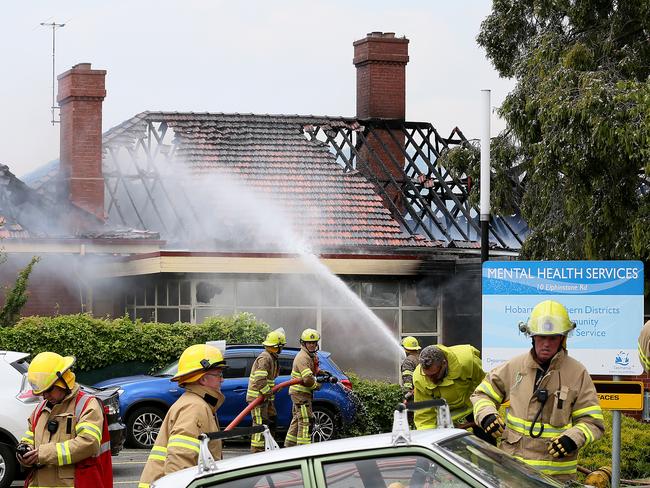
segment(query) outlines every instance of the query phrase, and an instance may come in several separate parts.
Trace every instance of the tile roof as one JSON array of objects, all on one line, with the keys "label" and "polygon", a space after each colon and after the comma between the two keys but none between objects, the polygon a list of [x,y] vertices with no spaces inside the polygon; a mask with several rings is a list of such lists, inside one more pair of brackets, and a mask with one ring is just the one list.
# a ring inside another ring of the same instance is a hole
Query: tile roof
[{"label": "tile roof", "polygon": [[307,116],[204,113],[144,112],[105,132],[103,139],[104,147],[132,146],[139,138],[144,136],[148,123],[163,123],[173,131],[176,154],[188,167],[194,175],[222,172],[240,180],[248,187],[286,209],[293,215],[296,225],[318,249],[371,248],[420,248],[441,247],[442,243],[406,233],[393,218],[370,182],[359,172],[345,172],[325,143],[307,138],[304,131],[313,125],[359,129],[359,122],[355,119]]}]

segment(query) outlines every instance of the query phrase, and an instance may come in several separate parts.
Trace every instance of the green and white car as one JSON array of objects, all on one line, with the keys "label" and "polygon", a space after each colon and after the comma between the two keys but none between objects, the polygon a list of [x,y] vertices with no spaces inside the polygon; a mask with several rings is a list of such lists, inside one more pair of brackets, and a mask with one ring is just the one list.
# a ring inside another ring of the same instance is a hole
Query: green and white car
[{"label": "green and white car", "polygon": [[173,473],[152,483],[152,488],[205,487],[238,488],[383,488],[479,487],[508,488],[535,487],[560,487],[564,485],[546,476],[463,430],[452,428],[446,405],[438,411],[438,424],[441,428],[410,432],[405,409],[396,411],[392,433],[328,441],[309,445],[279,449],[267,429],[264,433],[267,451],[214,462],[207,448],[208,438],[203,439],[198,466]]}]

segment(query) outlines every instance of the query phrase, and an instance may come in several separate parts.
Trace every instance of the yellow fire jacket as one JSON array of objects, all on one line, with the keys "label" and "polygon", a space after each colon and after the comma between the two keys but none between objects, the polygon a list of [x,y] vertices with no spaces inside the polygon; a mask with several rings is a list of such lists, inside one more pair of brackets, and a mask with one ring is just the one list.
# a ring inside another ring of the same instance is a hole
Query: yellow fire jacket
[{"label": "yellow fire jacket", "polygon": [[[584,366],[561,349],[552,359],[546,373],[539,382],[538,389],[548,390],[548,398],[536,423],[532,427],[532,422],[541,404],[534,395],[535,380],[539,365],[534,359],[532,350],[508,361],[492,370],[478,387],[471,398],[474,408],[474,417],[479,425],[488,414],[497,414],[501,404],[510,400],[510,405],[506,412],[506,428],[502,436],[501,449],[543,472],[556,477],[560,480],[568,480],[576,477],[578,449],[568,457],[555,458],[548,453],[547,447],[552,439],[564,434],[571,438],[580,448],[600,438],[604,431],[603,417],[594,385]],[[539,437],[531,437],[531,427],[534,435],[538,435],[542,424],[544,428]]]},{"label": "yellow fire jacket", "polygon": [[[58,404],[51,406],[46,404],[38,418],[37,425],[32,426],[31,415],[28,421],[28,429],[21,441],[32,445],[38,449],[38,463],[40,467],[33,472],[29,485],[33,487],[52,487],[75,486],[75,464],[100,453],[104,419],[102,406],[96,398],[90,399],[81,412],[81,405],[77,410],[75,405],[79,387],[75,385],[69,394]],[[56,422],[56,429],[51,435],[47,427],[49,422]],[[109,444],[106,449],[111,449]]]},{"label": "yellow fire jacket", "polygon": [[650,373],[650,320],[643,325],[638,341],[638,351],[641,362],[643,367],[645,371]]},{"label": "yellow fire jacket", "polygon": [[[215,414],[218,408],[223,404],[224,398],[223,394],[197,384],[186,385],[186,391],[172,406],[166,415],[158,435],[146,463],[137,488],[149,488],[151,483],[163,476],[198,464],[198,458],[200,442],[198,438],[201,433],[205,433],[218,431],[219,427]],[[209,448],[214,458],[218,461],[222,456],[222,450],[221,441],[210,441]]]},{"label": "yellow fire jacket", "polygon": [[[462,421],[472,410],[472,405],[470,401],[471,394],[484,377],[479,351],[471,345],[460,345],[447,347],[440,345],[436,346],[442,350],[446,358],[448,370],[446,375],[440,383],[435,384],[422,372],[421,365],[417,366],[413,374],[414,398],[416,402],[440,398],[445,399],[449,406],[453,422]],[[417,410],[414,415],[416,429],[420,430],[437,427],[437,411],[434,407],[430,409]]]},{"label": "yellow fire jacket", "polygon": [[404,360],[401,365],[400,372],[401,370],[401,378],[402,388],[407,391],[413,390],[413,375],[414,371],[418,364],[419,353],[409,353]]},{"label": "yellow fire jacket", "polygon": [[317,374],[314,357],[317,353],[310,353],[306,348],[302,347],[294,359],[291,374],[292,379],[297,378],[302,378],[302,384],[291,385],[289,388],[289,393],[294,404],[304,401],[310,401],[313,397],[313,391],[319,388],[319,384],[316,381],[315,374]]},{"label": "yellow fire jacket", "polygon": [[266,350],[259,354],[252,365],[249,380],[246,399],[247,403],[253,401],[261,395],[267,395],[267,400],[272,403],[274,399],[274,395],[270,395],[271,390],[279,373],[278,358],[276,354],[272,354]]}]

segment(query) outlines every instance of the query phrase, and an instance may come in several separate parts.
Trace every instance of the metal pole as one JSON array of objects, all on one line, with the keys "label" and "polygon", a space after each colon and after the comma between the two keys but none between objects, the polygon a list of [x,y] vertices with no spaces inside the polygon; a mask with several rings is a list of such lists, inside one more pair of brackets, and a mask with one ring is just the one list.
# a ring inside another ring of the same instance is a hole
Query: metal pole
[{"label": "metal pole", "polygon": [[52,125],[59,122],[55,118],[55,111],[58,107],[56,105],[55,90],[56,81],[55,54],[55,32],[57,27],[61,28],[65,26],[65,23],[59,24],[55,22],[49,23],[43,22],[39,25],[52,28],[52,90],[51,121]]},{"label": "metal pole", "polygon": [[490,127],[491,105],[490,99],[491,95],[491,90],[482,90],[482,108],[483,114],[481,141],[480,176],[480,212],[481,234],[481,261],[484,262],[489,259],[489,233],[490,211]]},{"label": "metal pole", "polygon": [[[611,488],[619,488],[620,484],[620,464],[621,442],[621,412],[615,409],[612,413],[612,473]],[[614,375],[613,377],[613,381],[620,381],[620,376]]]}]

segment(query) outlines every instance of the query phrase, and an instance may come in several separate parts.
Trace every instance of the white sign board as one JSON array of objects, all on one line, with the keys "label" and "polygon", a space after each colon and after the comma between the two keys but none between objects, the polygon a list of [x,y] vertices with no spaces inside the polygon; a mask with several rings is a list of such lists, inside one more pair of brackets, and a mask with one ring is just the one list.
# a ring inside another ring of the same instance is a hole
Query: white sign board
[{"label": "white sign board", "polygon": [[482,276],[482,350],[483,364],[486,371],[531,348],[531,339],[519,332],[518,324],[527,320],[534,306],[541,301],[550,299],[562,303],[568,310],[570,319],[578,325],[568,340],[567,347],[571,356],[583,363],[591,374],[614,375],[638,375],[643,371],[637,353],[637,340],[643,321],[643,264],[639,261],[523,261],[501,262],[490,261],[483,263]]}]

